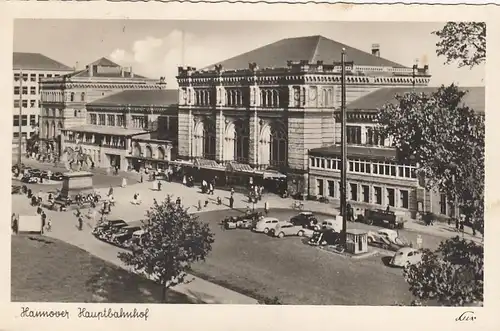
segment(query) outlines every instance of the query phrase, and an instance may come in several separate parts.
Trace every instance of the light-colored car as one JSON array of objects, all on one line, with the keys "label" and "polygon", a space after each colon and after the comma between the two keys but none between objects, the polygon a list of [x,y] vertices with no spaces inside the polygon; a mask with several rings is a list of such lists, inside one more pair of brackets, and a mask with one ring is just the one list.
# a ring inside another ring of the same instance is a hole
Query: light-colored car
[{"label": "light-colored car", "polygon": [[403,247],[397,251],[391,260],[390,263],[391,266],[400,267],[404,267],[410,265],[414,265],[420,263],[422,260],[422,252],[416,249],[408,247]]},{"label": "light-colored car", "polygon": [[409,241],[405,238],[399,235],[399,234],[396,230],[388,229],[381,229],[376,232],[372,231],[368,231],[367,238],[368,244],[381,247],[385,249],[389,249],[396,250],[402,247],[407,247],[411,245]]},{"label": "light-colored car", "polygon": [[321,228],[327,229],[331,229],[336,232],[341,232],[342,230],[342,223],[341,219],[333,218],[328,218],[321,222],[320,227]]},{"label": "light-colored car", "polygon": [[283,223],[278,223],[274,230],[274,236],[280,238],[282,238],[286,236],[306,236],[311,237],[314,232],[314,230],[308,229],[303,227],[299,225],[294,225],[293,223],[289,222],[285,222]]},{"label": "light-colored car", "polygon": [[253,230],[256,232],[264,233],[266,234],[270,232],[270,231],[274,231],[277,225],[281,222],[283,222],[278,219],[273,217],[265,217],[258,222]]}]

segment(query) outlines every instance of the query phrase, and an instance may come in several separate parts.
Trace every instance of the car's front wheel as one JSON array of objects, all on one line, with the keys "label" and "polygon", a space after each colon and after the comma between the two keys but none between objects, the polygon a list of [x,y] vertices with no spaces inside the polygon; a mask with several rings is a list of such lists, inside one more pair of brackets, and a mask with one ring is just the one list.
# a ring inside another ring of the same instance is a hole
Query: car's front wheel
[{"label": "car's front wheel", "polygon": [[300,230],[302,231],[299,231],[297,235],[300,237],[302,237],[304,235],[304,231]]},{"label": "car's front wheel", "polygon": [[278,234],[278,238],[283,238],[285,236],[283,232],[281,232]]},{"label": "car's front wheel", "polygon": [[264,234],[268,234],[269,233],[269,229],[267,228],[264,229]]}]

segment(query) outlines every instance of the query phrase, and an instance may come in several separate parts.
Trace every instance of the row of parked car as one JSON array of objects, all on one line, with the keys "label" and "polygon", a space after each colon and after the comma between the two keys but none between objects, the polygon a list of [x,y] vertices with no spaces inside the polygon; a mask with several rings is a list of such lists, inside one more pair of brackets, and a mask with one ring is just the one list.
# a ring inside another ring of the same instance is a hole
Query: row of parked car
[{"label": "row of parked car", "polygon": [[144,230],[138,225],[131,225],[123,220],[120,219],[116,220],[107,220],[95,226],[92,233],[96,238],[119,247],[127,249],[133,249],[140,244],[144,237]]},{"label": "row of parked car", "polygon": [[[289,236],[309,237],[308,244],[315,246],[337,245],[341,243],[342,220],[335,218],[329,218],[320,222],[312,212],[304,211],[293,217],[288,221],[284,221],[274,217],[265,217],[259,213],[252,213],[240,216],[231,216],[222,221],[222,223],[225,229],[250,229],[254,232],[267,234],[274,237],[281,238]],[[421,259],[421,251],[412,247],[412,243],[402,236],[394,229],[381,229],[377,231],[368,231],[367,236],[367,240],[369,245],[396,252],[389,264],[401,267],[412,264],[418,263]],[[397,223],[388,223],[378,222],[378,224],[399,224]],[[387,215],[391,214],[383,211]]]},{"label": "row of parked car", "polygon": [[[63,180],[63,174],[60,172],[54,172],[32,168],[27,166],[21,165],[21,171],[23,171],[23,175],[21,181],[25,183],[38,183],[42,180],[46,180],[46,179],[50,180],[61,181]],[[12,172],[15,173],[18,167],[17,165],[12,167]]]}]

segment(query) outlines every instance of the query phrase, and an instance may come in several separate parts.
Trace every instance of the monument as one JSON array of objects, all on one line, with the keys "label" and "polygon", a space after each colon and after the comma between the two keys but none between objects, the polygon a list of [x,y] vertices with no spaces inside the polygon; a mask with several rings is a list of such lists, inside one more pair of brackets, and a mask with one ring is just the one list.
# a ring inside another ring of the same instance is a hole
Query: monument
[{"label": "monument", "polygon": [[63,174],[63,180],[61,192],[61,196],[65,198],[70,198],[70,197],[79,193],[83,191],[93,189],[93,175],[91,172],[83,171],[76,171],[74,172],[68,172]]}]

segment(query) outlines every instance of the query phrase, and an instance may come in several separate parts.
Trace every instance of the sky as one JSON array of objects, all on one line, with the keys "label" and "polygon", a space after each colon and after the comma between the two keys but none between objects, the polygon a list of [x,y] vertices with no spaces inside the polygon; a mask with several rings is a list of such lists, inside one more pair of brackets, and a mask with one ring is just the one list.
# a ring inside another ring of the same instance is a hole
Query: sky
[{"label": "sky", "polygon": [[169,88],[178,88],[175,77],[179,66],[192,66],[201,68],[279,40],[285,38],[320,35],[370,53],[372,43],[379,43],[382,57],[409,67],[418,59],[419,65],[428,64],[432,75],[430,86],[448,85],[454,83],[464,87],[469,86],[484,86],[484,64],[473,69],[459,68],[454,62],[445,66],[443,57],[437,57],[435,44],[439,39],[430,32],[440,29],[445,23],[395,22],[280,22],[258,21],[185,21],[163,20],[109,20],[17,19],[14,24],[14,51],[41,53],[71,67],[76,66],[81,69],[87,64],[102,57],[106,57],[122,66],[131,66],[134,72],[153,78],[165,77]]}]

